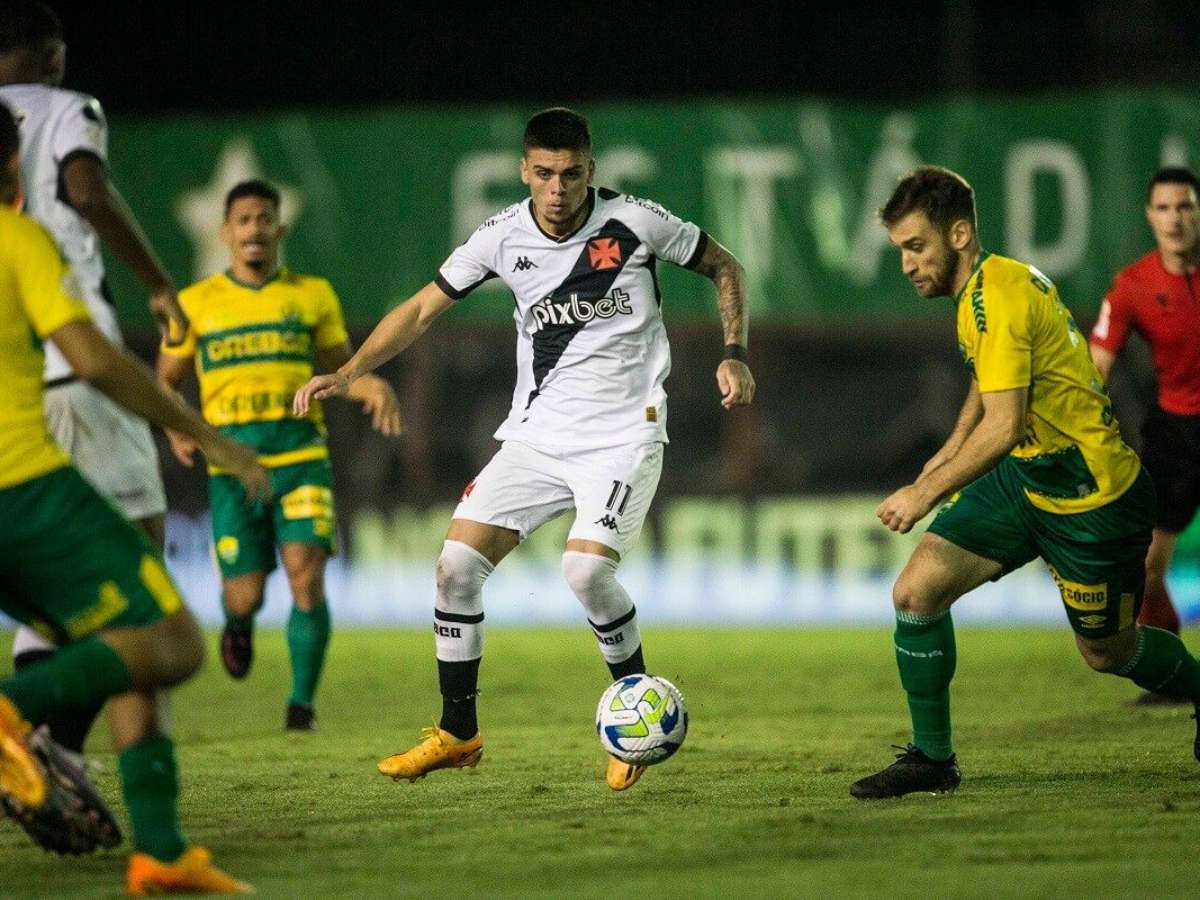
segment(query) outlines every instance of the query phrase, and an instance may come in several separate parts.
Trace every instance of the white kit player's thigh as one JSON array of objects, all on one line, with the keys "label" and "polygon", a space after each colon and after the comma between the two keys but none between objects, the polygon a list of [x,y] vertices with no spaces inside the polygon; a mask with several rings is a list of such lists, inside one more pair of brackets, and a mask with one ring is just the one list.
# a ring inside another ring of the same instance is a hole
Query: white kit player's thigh
[{"label": "white kit player's thigh", "polygon": [[615,550],[623,557],[636,543],[657,488],[662,468],[664,444],[656,442],[579,453],[571,458],[567,476],[572,489],[577,514],[568,539],[595,541]]},{"label": "white kit player's thigh", "polygon": [[507,441],[466,489],[453,517],[515,530],[522,540],[542,525],[571,508],[573,504],[572,493],[562,474],[562,461],[520,442]]},{"label": "white kit player's thigh", "polygon": [[49,428],[56,441],[69,453],[75,466],[94,487],[129,519],[137,521],[166,512],[166,501],[160,473],[157,451],[148,425],[84,382],[74,382],[45,390],[44,407]]}]

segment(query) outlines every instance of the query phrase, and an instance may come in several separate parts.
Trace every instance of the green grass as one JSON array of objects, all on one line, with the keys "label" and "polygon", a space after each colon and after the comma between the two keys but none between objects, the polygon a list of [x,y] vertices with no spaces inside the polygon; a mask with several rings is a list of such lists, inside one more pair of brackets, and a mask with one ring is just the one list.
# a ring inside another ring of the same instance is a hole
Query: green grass
[{"label": "green grass", "polygon": [[[888,745],[907,740],[907,719],[885,630],[648,630],[650,666],[675,681],[688,697],[692,730],[682,751],[625,795],[606,789],[591,717],[607,678],[587,630],[491,630],[483,674],[481,708],[487,755],[474,772],[441,772],[415,784],[394,784],[374,773],[377,758],[407,746],[438,709],[430,637],[425,632],[347,631],[336,633],[319,707],[320,732],[290,736],[280,731],[288,675],[282,633],[261,633],[255,670],[245,683],[230,682],[213,656],[201,677],[176,694],[174,708],[183,783],[182,813],[189,837],[212,848],[218,861],[268,897],[786,896],[841,897],[1195,897],[1200,883],[1200,767],[1191,756],[1192,724],[1185,709],[1131,710],[1132,684],[1090,672],[1076,655],[1068,630],[965,629],[960,632],[954,715],[964,782],[957,795],[861,804],[846,796],[849,782],[890,762]],[[125,852],[65,861],[40,853],[17,828],[0,824],[0,896],[104,897],[118,894]],[[109,797],[118,797],[114,762],[102,734],[91,745],[105,769],[96,778]]]}]

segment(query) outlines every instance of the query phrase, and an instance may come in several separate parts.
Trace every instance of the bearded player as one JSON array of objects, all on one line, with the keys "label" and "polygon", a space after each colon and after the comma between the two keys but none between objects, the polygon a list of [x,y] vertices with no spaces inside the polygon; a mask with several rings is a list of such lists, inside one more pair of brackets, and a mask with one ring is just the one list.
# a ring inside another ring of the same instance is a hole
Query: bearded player
[{"label": "bearded player", "polygon": [[[535,115],[526,126],[520,173],[531,197],[488,218],[445,262],[434,280],[384,318],[352,359],[334,374],[316,377],[296,395],[296,412],[302,414],[312,400],[348,394],[365,374],[394,357],[421,335],[440,314],[489,279],[500,278],[516,296],[517,380],[510,414],[495,434],[502,448],[468,486],[453,517],[438,561],[434,629],[443,714],[418,745],[379,763],[382,774],[414,780],[436,769],[475,766],[484,749],[475,714],[478,676],[484,641],[482,586],[495,567],[528,535],[568,509],[576,513],[562,559],[562,573],[583,606],[613,679],[646,671],[635,606],[616,576],[620,560],[635,543],[655,492],[667,439],[665,381],[671,364],[654,267],[659,259],[697,271],[716,283],[725,347],[716,375],[723,408],[751,403],[756,386],[746,362],[748,323],[742,268],[720,244],[655,203],[591,185],[595,169],[588,123],[575,112],[557,107]],[[614,791],[631,787],[644,770],[610,757],[605,780]]]},{"label": "bearded player", "polygon": [[[961,779],[952,740],[948,687],[955,672],[956,648],[950,607],[960,596],[1041,556],[1056,581],[1080,653],[1091,668],[1193,703],[1200,702],[1200,665],[1172,632],[1136,624],[1145,579],[1144,560],[1155,515],[1154,487],[1134,451],[1122,441],[1108,397],[1083,338],[1053,284],[1031,265],[985,252],[978,238],[973,190],[962,177],[946,169],[927,166],[902,180],[880,214],[892,243],[900,249],[901,269],[922,297],[951,297],[955,302],[960,349],[972,383],[951,437],[925,465],[916,481],[890,495],[876,511],[888,529],[905,534],[939,504],[944,503],[893,586],[896,658],[912,721],[913,739],[892,765],[851,785],[851,795],[862,799],[954,791]],[[1200,760],[1200,733],[1192,750]]]}]

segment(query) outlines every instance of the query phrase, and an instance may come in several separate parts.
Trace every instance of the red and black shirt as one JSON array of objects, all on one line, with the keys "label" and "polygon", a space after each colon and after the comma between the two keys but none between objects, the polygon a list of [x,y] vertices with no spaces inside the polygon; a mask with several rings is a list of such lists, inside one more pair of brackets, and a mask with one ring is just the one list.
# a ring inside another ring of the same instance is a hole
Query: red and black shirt
[{"label": "red and black shirt", "polygon": [[1117,273],[1102,305],[1101,312],[1090,339],[1093,344],[1115,353],[1121,350],[1131,330],[1137,331],[1149,344],[1157,377],[1159,406],[1167,412],[1179,415],[1200,415],[1200,271],[1179,275],[1167,273],[1157,248]]}]

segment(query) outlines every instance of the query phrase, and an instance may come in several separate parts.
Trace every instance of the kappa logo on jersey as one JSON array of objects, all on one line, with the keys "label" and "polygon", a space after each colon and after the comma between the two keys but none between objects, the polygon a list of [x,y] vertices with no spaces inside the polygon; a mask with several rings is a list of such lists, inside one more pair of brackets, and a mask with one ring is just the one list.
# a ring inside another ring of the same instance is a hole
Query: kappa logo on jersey
[{"label": "kappa logo on jersey", "polygon": [[472,479],[465,487],[462,495],[461,500],[465,501],[470,496],[474,489],[476,484],[476,479]]},{"label": "kappa logo on jersey", "polygon": [[617,315],[633,315],[629,294],[617,288],[612,294],[593,301],[580,298],[577,293],[572,293],[568,300],[559,302],[550,297],[546,297],[531,309],[536,325],[534,333],[540,332],[545,326],[582,325],[595,319],[609,319]]},{"label": "kappa logo on jersey", "polygon": [[594,524],[598,524],[611,530],[618,531],[618,522],[610,515],[607,514],[596,520],[595,520]]},{"label": "kappa logo on jersey", "polygon": [[522,272],[537,268],[540,267],[526,256],[519,256],[513,267],[513,272],[521,271]]}]

